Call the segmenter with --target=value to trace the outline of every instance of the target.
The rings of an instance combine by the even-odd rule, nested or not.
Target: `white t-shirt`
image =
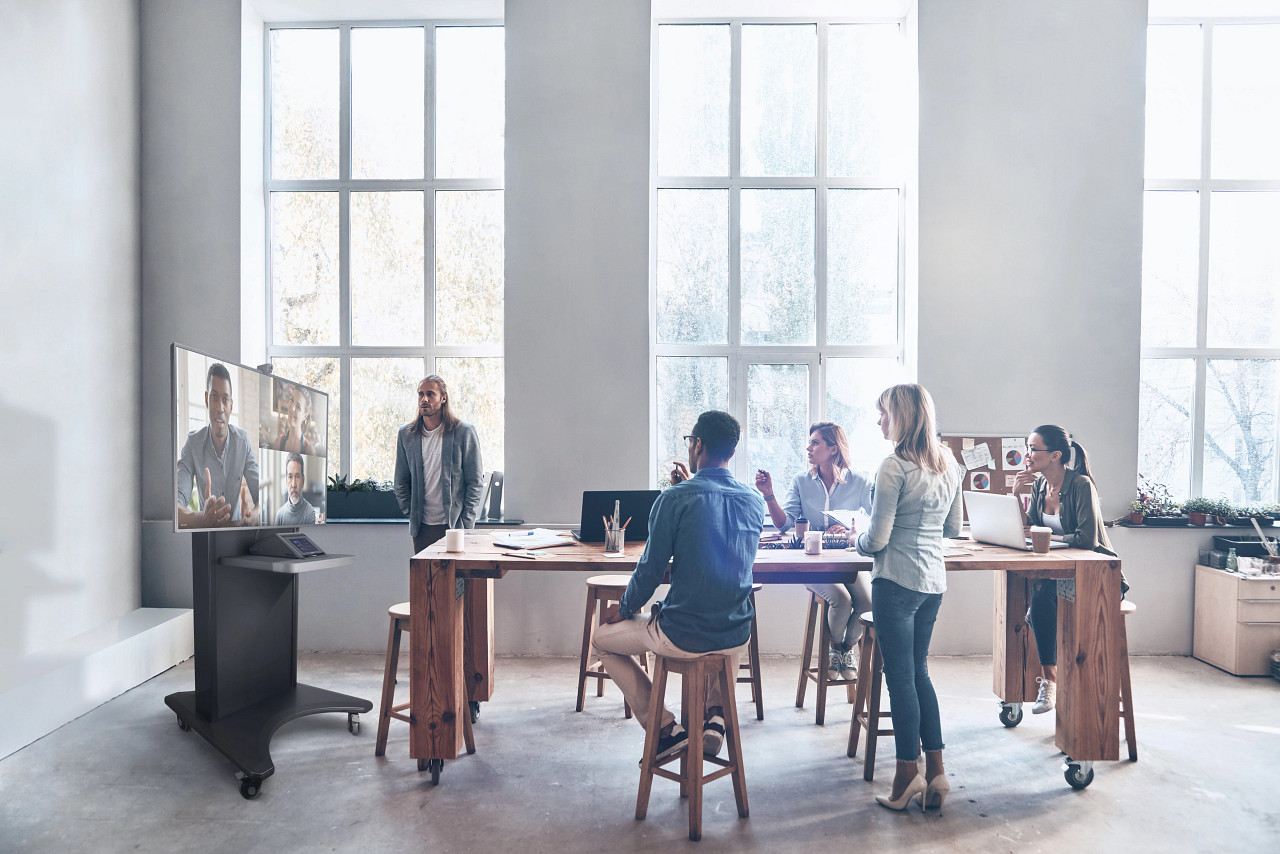
[[[422,432],[421,445],[423,462],[424,498],[423,523],[429,525],[441,525],[448,524],[442,500],[441,476],[442,472],[442,447],[443,423],[435,429]]]
[[[1058,535],[1064,535],[1064,530],[1061,521],[1061,514],[1052,514],[1042,513],[1043,524],[1051,529],[1052,533]]]

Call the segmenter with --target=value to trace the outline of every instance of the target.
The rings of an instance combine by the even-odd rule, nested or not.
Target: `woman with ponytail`
[[[1016,494],[1030,489],[1031,497],[1025,520],[1027,525],[1046,526],[1053,531],[1052,539],[1067,543],[1071,548],[1085,549],[1115,556],[1105,530],[1099,500],[1085,450],[1059,425],[1041,425],[1028,436],[1025,469],[1016,476],[1013,490]],[[1032,629],[1042,670],[1037,700],[1032,709],[1034,715],[1053,710],[1056,699],[1057,582],[1051,579],[1035,582],[1026,621]]]
[[[902,810],[918,795],[924,807],[940,806],[950,788],[941,759],[943,746],[938,700],[927,670],[927,657],[933,629],[946,585],[943,538],[959,535],[962,517],[960,491],[962,470],[938,440],[933,402],[927,391],[917,384],[900,384],[883,391],[877,403],[882,434],[893,444],[894,453],[882,462],[876,475],[869,529],[857,539],[857,551],[874,558],[872,573],[872,608],[877,639],[883,659],[884,680],[889,691],[897,764],[891,793],[876,800],[890,809]],[[916,764],[922,746],[925,753],[925,773],[921,777]]]

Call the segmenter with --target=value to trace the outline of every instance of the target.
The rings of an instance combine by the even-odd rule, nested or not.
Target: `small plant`
[[[349,482],[345,475],[335,475],[328,478],[328,490],[342,493],[388,491],[392,490],[391,481],[379,481],[372,478],[357,479]]]
[[[1164,484],[1151,480],[1140,474],[1139,477],[1137,498],[1131,503],[1130,513],[1153,517],[1179,515],[1179,506],[1173,499],[1168,489]]]
[[[1217,513],[1218,501],[1204,497],[1196,497],[1189,499],[1183,503],[1182,508],[1186,513],[1202,513],[1208,515],[1213,515]]]

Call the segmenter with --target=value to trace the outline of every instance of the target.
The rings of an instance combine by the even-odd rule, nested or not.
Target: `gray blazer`
[[[442,461],[441,478],[442,500],[449,528],[474,528],[483,487],[481,453],[476,431],[470,423],[460,422],[454,430],[446,432],[442,439]],[[419,536],[424,510],[423,461],[420,435],[415,428],[417,421],[403,426],[398,431],[394,489],[401,511],[408,517],[411,537]]]

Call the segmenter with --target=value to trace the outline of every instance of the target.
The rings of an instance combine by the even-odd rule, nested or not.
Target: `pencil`
[[[628,518],[624,524],[620,527],[625,530],[625,529],[631,520],[632,517],[628,517]]]

